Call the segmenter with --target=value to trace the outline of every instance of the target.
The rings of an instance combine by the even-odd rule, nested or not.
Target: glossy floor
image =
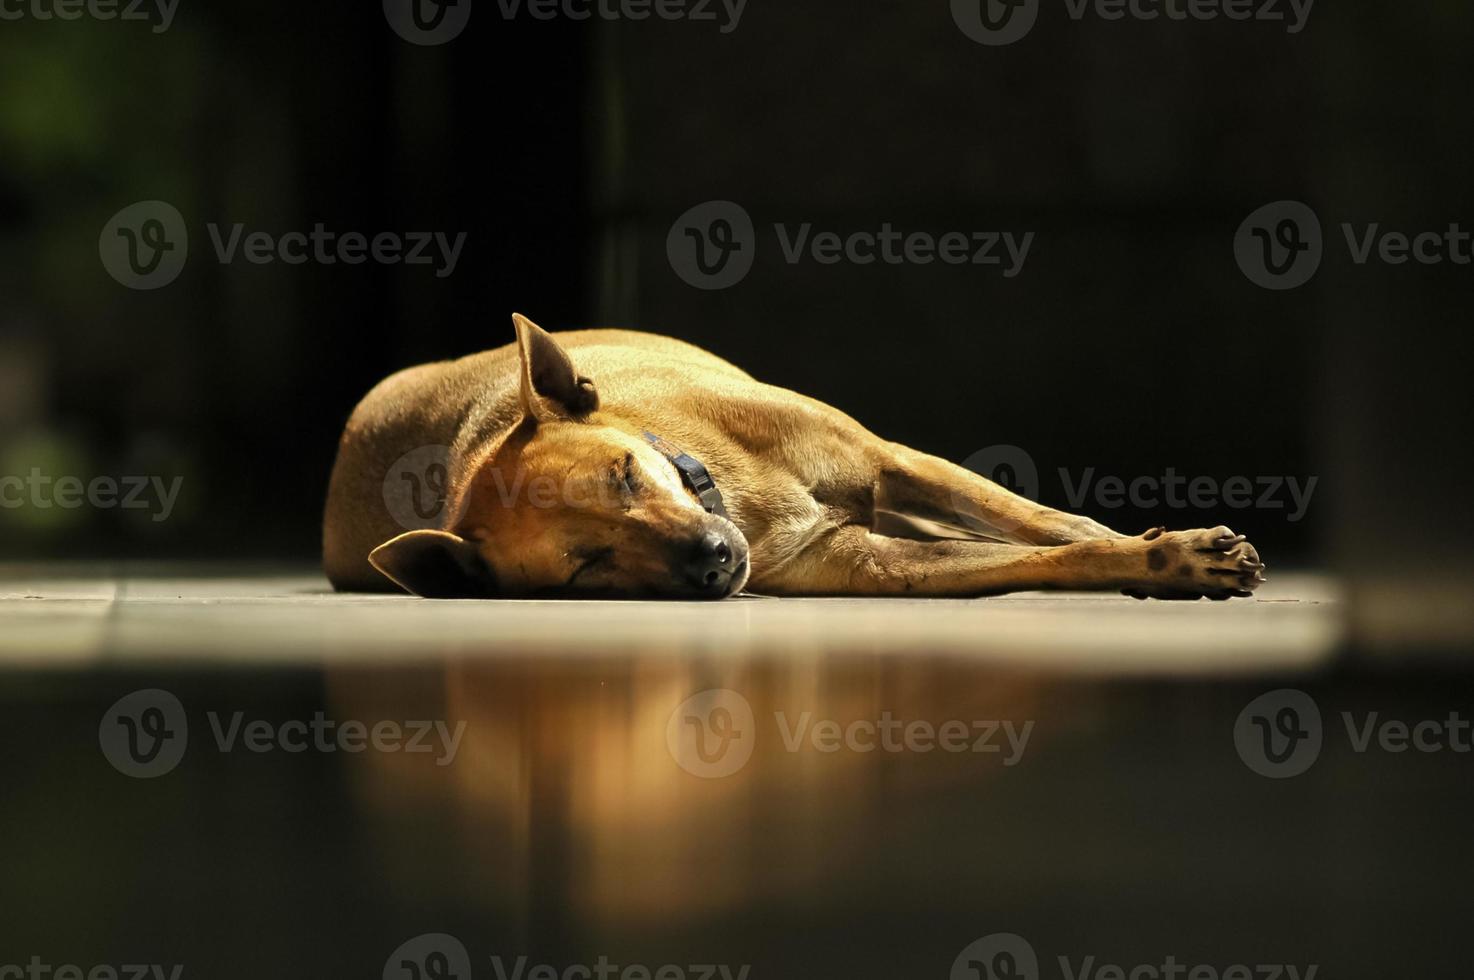
[[[324,594],[316,577],[214,569],[11,569],[0,602],[5,806],[0,809],[0,962],[182,964],[184,977],[504,977],[580,977],[606,963],[611,978],[734,976],[799,978],[1098,977],[1144,965],[1287,966],[1324,977],[1458,976],[1474,854],[1466,843],[1474,789],[1457,730],[1442,729],[1443,751],[1385,749],[1383,723],[1472,715],[1474,686],[1460,676],[1364,675],[1338,655],[1343,606],[1322,579],[1280,575],[1256,602],[1159,604],[1108,596],[1026,596],[968,602],[743,600],[717,604],[440,603]],[[1315,708],[1298,707],[1283,764],[1256,746],[1255,717],[1275,739],[1284,701],[1254,710],[1255,698],[1284,687],[1303,691]]]

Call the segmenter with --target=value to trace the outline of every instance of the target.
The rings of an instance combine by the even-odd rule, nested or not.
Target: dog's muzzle
[[[716,530],[709,530],[700,536],[691,548],[680,570],[688,587],[698,596],[704,598],[725,598],[741,590],[748,577],[749,568],[747,543],[739,536]]]

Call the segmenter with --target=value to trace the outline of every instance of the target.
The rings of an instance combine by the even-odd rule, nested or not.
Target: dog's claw
[[[1147,541],[1151,541],[1161,536],[1166,531],[1165,527],[1157,527],[1147,531],[1142,538]]]

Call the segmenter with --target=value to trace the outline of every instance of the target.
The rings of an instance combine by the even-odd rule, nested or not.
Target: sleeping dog
[[[758,382],[739,368],[699,348],[667,337],[625,330],[580,330],[553,335],[515,314],[516,343],[492,351],[401,371],[373,388],[348,419],[332,474],[324,523],[324,570],[337,590],[402,590],[429,598],[598,597],[724,598],[735,594],[970,597],[1033,589],[1119,590],[1139,598],[1180,599],[1250,597],[1265,577],[1255,548],[1226,527],[1125,536],[1089,519],[1043,507],[959,466],[877,437],[840,411],[802,395]],[[419,477],[393,478],[400,462],[432,455],[439,479],[432,527],[404,521],[403,495],[424,493]]]

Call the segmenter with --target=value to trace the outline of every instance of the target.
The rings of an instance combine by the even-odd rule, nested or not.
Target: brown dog
[[[324,525],[325,571],[338,590],[382,591],[399,587],[427,598],[567,596],[724,598],[744,589],[775,595],[975,596],[1031,589],[1120,589],[1139,598],[1248,597],[1264,579],[1255,548],[1225,527],[1127,537],[1088,519],[1043,507],[963,468],[877,437],[827,404],[758,382],[736,367],[685,342],[621,329],[549,333],[515,314],[516,345],[396,373],[369,393],[347,423],[331,480]],[[440,459],[439,515],[433,526],[407,530],[395,495],[422,491],[418,478],[390,479],[400,461],[427,452]]]

